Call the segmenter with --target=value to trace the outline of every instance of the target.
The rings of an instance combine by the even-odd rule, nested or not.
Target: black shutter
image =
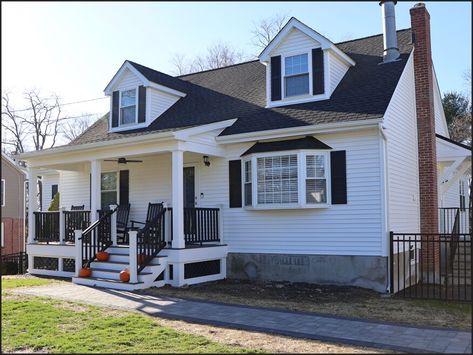
[[[331,188],[332,204],[347,204],[347,193],[346,170],[346,151],[331,151]]]
[[[229,195],[230,199],[229,208],[237,208],[242,207],[242,201],[241,166],[241,160],[230,160],[229,163]]]
[[[111,115],[112,123],[112,127],[118,127],[119,123],[119,91],[115,91],[113,92],[112,103],[112,111]]]
[[[146,88],[143,86],[139,86],[138,109],[138,122],[140,123],[145,122],[146,118]]]
[[[324,93],[324,61],[323,52],[321,48],[312,49],[312,64],[313,86],[313,95],[322,94]]]
[[[281,100],[281,56],[274,56],[276,57],[271,57],[271,65],[270,69],[271,79],[271,101],[276,101]]]
[[[120,170],[119,185],[119,204],[122,205],[128,205],[129,201],[129,170]]]

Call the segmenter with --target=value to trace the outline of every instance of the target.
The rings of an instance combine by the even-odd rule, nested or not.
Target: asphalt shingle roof
[[[99,120],[80,136],[69,144],[73,145],[88,143],[156,132],[173,130],[235,118],[239,118],[232,126],[225,129],[221,135],[229,135],[257,131],[317,124],[381,118],[384,114],[412,49],[410,29],[397,31],[399,48],[401,55],[399,61],[382,65],[383,35],[378,35],[339,43],[335,45],[355,61],[356,65],[348,70],[329,100],[320,101],[275,108],[266,108],[266,93],[265,66],[258,61],[252,61],[218,69],[206,71],[175,77],[162,73],[136,63],[129,62],[149,80],[185,93],[186,97],[180,99],[146,128],[119,133],[108,133],[108,114]]]

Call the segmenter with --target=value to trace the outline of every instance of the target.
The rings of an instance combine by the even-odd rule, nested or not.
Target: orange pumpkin
[[[138,254],[137,259],[138,264],[141,265],[145,262],[146,256],[147,255],[142,254]]]
[[[130,274],[128,269],[125,269],[120,272],[120,280],[123,282],[129,282],[130,278]]]
[[[92,275],[92,271],[91,268],[81,268],[79,272],[79,277],[86,278],[91,276]]]
[[[96,254],[96,256],[98,261],[107,261],[109,258],[109,253],[104,251],[101,251]]]

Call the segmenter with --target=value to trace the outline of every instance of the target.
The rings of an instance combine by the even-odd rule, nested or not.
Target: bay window
[[[136,89],[132,89],[130,90],[120,91],[120,125],[132,124],[136,123],[136,119],[137,115],[136,111]]]
[[[269,208],[300,208],[323,207],[330,205],[329,192],[329,156],[328,151],[292,151],[273,153],[253,154],[244,160],[244,206],[260,209]]]

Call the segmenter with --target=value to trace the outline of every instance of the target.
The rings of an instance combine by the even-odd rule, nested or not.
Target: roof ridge
[[[335,45],[342,44],[346,43],[351,42],[362,40],[374,37],[381,36],[384,34],[382,33],[378,33],[380,34],[365,36],[366,37],[357,38],[340,42],[334,43]],[[401,29],[400,30],[396,30],[396,33],[404,31],[411,30],[411,27],[407,28]]]
[[[126,62],[127,60],[130,64],[140,66],[149,70],[151,70],[167,76],[170,78],[178,79],[177,78],[179,77],[174,76],[158,70],[152,68],[141,64],[127,59]]]
[[[196,74],[199,74],[214,71],[228,68],[250,63],[256,62],[260,61],[258,59],[254,59],[254,60],[247,61],[233,64],[227,66],[200,71],[195,72],[186,74],[182,74],[174,77],[175,78],[179,78]]]

